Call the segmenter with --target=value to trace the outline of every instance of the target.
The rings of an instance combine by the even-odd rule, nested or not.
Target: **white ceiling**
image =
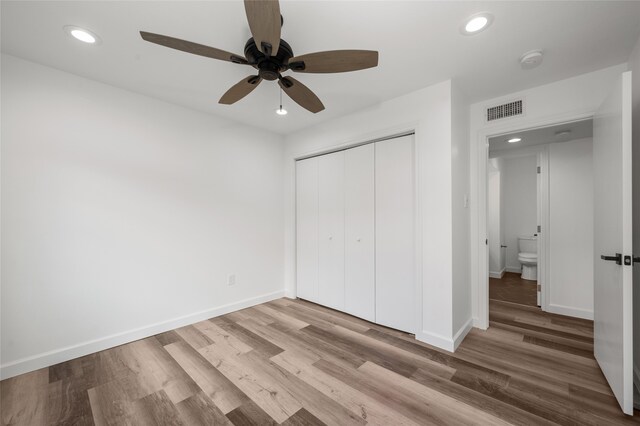
[[[579,139],[590,138],[593,136],[593,120],[592,119],[534,129],[526,131],[512,133],[495,137],[489,139],[489,151],[492,156],[497,156],[502,153],[509,152],[525,147],[553,143],[566,142]],[[515,137],[523,139],[521,142],[513,143],[509,143],[508,140]],[[570,131],[570,134],[557,134],[566,131]]]
[[[1,51],[79,75],[185,106],[284,134],[342,115],[453,77],[471,101],[477,101],[625,62],[640,33],[640,2],[514,2],[281,1],[281,11],[284,17],[283,38],[291,44],[295,54],[326,50],[355,48],[380,50],[380,66],[374,69],[342,74],[298,74],[297,78],[317,93],[327,108],[315,116],[285,98],[285,106],[291,113],[281,118],[274,113],[278,105],[278,85],[265,80],[251,95],[232,106],[217,105],[217,101],[228,88],[252,72],[251,68],[192,55],[144,42],[137,33],[141,29],[198,42],[241,54],[249,33],[241,0],[221,2],[153,1],[117,2],[78,1],[70,2],[1,1]],[[495,15],[494,23],[489,29],[475,36],[462,36],[458,29],[467,16],[480,11],[489,11]],[[68,37],[62,30],[63,25],[77,25],[94,31],[104,40],[100,46],[85,45]],[[546,52],[541,67],[528,71],[521,70],[517,58],[526,51],[541,48]]]

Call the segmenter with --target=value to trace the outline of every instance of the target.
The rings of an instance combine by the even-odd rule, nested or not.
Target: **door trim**
[[[474,327],[486,330],[489,326],[489,284],[488,249],[485,241],[487,237],[487,178],[488,146],[490,138],[500,136],[519,131],[525,131],[562,124],[592,119],[595,112],[591,111],[556,115],[536,120],[525,120],[525,122],[507,122],[500,126],[480,130],[475,141],[477,145],[477,157],[473,158],[474,149],[471,150],[471,161],[477,160],[476,175],[470,177],[477,182],[477,213],[471,212],[471,221],[477,220],[476,226],[477,232],[471,233],[471,259],[472,273],[472,287],[475,287],[475,300],[471,300],[475,305]],[[548,297],[545,293],[544,297]]]

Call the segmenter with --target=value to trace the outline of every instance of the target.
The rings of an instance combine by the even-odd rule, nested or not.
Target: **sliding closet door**
[[[338,152],[318,157],[319,167],[319,276],[318,303],[339,310],[344,310],[344,170],[344,152]]]
[[[374,214],[375,204],[374,181],[374,144],[369,144],[345,151],[345,281],[345,311],[351,314],[373,322],[375,318],[375,251]]]
[[[319,211],[318,198],[318,158],[311,158],[296,162],[296,231],[297,247],[296,270],[297,296],[311,301],[318,301],[318,215]]]
[[[375,207],[376,255],[375,259],[376,283],[376,323],[409,332],[415,332],[414,240],[414,168],[413,135],[375,143]]]

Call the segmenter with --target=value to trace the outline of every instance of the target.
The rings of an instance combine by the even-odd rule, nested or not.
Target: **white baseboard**
[[[454,343],[452,338],[448,338],[444,336],[434,333],[428,332],[423,330],[416,333],[415,338],[420,341],[439,348],[450,352],[454,352]]]
[[[473,328],[477,328],[483,330],[487,330],[488,328],[488,324],[486,324],[477,317],[473,317],[472,320],[472,326]]]
[[[494,272],[490,271],[489,274],[490,278],[501,279],[502,279],[506,271],[506,268],[503,268],[502,270],[498,272]]]
[[[546,310],[551,313],[562,315],[570,316],[584,319],[593,320],[594,316],[593,311],[577,308],[560,305],[553,304],[549,304]]]
[[[506,272],[516,273],[520,273],[522,272],[522,268],[520,266],[518,267],[508,266],[505,268]]]
[[[470,317],[452,338],[450,338],[435,333],[424,331],[417,332],[415,335],[416,339],[423,342],[450,352],[454,352],[467,334],[471,330],[473,321]]]
[[[453,342],[454,352],[472,328],[472,324],[473,322],[472,318],[469,318],[466,323],[462,326],[454,336],[453,338]]]
[[[285,292],[282,290],[275,292],[213,308],[131,330],[80,343],[75,345],[53,350],[0,365],[0,380],[1,380],[80,357],[103,350],[152,336],[161,333],[208,319],[283,297]]]

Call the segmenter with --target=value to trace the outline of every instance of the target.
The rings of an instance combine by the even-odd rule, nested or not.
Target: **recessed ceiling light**
[[[276,114],[283,116],[288,114],[287,110],[281,107],[276,110]]]
[[[68,25],[63,28],[65,32],[74,38],[85,43],[90,44],[100,44],[100,38],[94,33],[90,31],[76,26],[72,26]]]
[[[522,141],[522,139],[518,137],[513,137],[515,138],[511,138],[506,142],[511,143],[516,143]]]
[[[472,35],[477,34],[482,31],[489,27],[493,21],[493,15],[487,12],[482,12],[473,15],[469,17],[461,27],[460,30],[463,35]]]

